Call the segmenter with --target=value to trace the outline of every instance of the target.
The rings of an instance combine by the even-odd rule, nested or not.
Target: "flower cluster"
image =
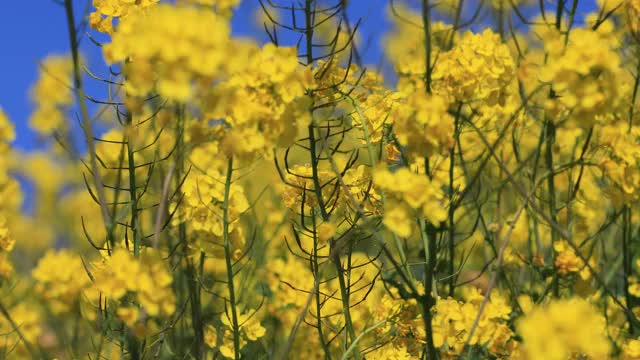
[[[479,309],[484,297],[478,290],[472,289],[468,295],[466,301],[459,301],[451,298],[439,300],[435,307],[434,328],[434,343],[443,353],[451,355],[461,354],[468,340],[468,344],[486,346],[491,354],[498,356],[511,353],[517,346],[513,332],[508,325],[509,320],[512,310],[505,298],[494,293],[482,311],[477,323],[474,327]],[[473,335],[470,334],[473,328]]]
[[[447,218],[447,207],[446,200],[441,183],[437,180],[431,180],[425,175],[417,174],[406,168],[401,168],[394,172],[384,168],[375,171],[373,177],[375,185],[387,195],[383,223],[393,232],[402,237],[408,237],[412,234],[416,216],[421,215],[434,224],[438,224]]]
[[[0,338],[0,346],[4,349],[8,349],[16,347],[15,352],[11,354],[16,358],[21,359],[28,359],[32,355],[29,350],[26,344],[32,344],[36,343],[44,331],[42,322],[43,316],[39,310],[35,307],[33,303],[23,302],[14,306],[8,310],[11,315],[11,321],[5,317],[0,318],[0,331],[7,335]],[[19,334],[16,330],[17,325],[19,328]]]
[[[89,15],[89,20],[91,27],[98,31],[110,34],[113,34],[113,22],[114,18],[124,19],[130,14],[134,14],[156,5],[160,0],[143,0],[139,1],[121,0],[94,0],[93,5],[96,10]]]
[[[390,16],[393,26],[393,31],[386,35],[384,49],[400,78],[398,84],[398,90],[409,92],[425,90],[424,78],[426,70],[425,33],[421,25],[421,15],[411,10],[400,1],[392,10],[391,15],[395,12],[401,16]],[[431,42],[433,54],[448,50],[455,39],[459,38],[459,33],[452,31],[452,25],[439,21],[431,23]],[[431,59],[432,65],[435,60]]]
[[[85,268],[81,258],[76,254],[68,250],[62,250],[56,251],[50,250],[39,261],[37,265],[32,271],[32,275],[36,283],[36,291],[50,307],[52,312],[56,314],[68,313],[76,308],[79,304],[79,298],[84,289],[90,284],[90,280],[88,276],[84,276]]]
[[[463,102],[485,102],[489,104],[504,104],[507,94],[504,89],[513,81],[515,74],[515,64],[508,47],[501,42],[500,36],[488,29],[479,34],[469,32],[465,33],[453,49],[442,54],[435,67],[434,78],[436,88],[444,94],[450,96],[454,99]]]
[[[306,90],[312,86],[312,78],[310,69],[299,65],[295,48],[289,47],[277,47],[272,44],[267,44],[260,48],[250,47],[245,55],[249,60],[245,65],[241,65],[245,59],[238,59],[241,64],[235,64],[236,68],[230,71],[229,78],[211,90],[203,100],[203,108],[207,117],[214,119],[223,119],[229,127],[221,140],[221,145],[227,153],[243,158],[254,158],[258,155],[270,156],[273,146],[291,144],[297,137],[311,122],[310,114],[311,100],[306,94]]]
[[[9,176],[10,164],[8,161],[11,153],[10,143],[15,139],[15,131],[13,125],[9,120],[2,108],[0,108],[0,278],[6,278],[13,272],[13,268],[6,255],[13,250],[15,243],[15,239],[10,229],[7,217],[9,211],[13,210],[12,207],[16,202],[16,197],[20,197],[16,180]]]
[[[523,338],[523,351],[527,359],[554,359],[563,360],[575,356],[589,356],[589,358],[600,359],[607,358],[610,348],[606,333],[605,318],[596,311],[590,303],[583,299],[577,298],[563,300],[556,300],[546,305],[535,307],[523,318],[518,321],[518,332]],[[553,334],[553,336],[544,337],[539,334]]]
[[[234,358],[233,326],[230,318],[230,314],[225,313],[221,315],[222,330],[221,345],[218,344],[217,330],[213,326],[209,325],[206,330],[206,342],[209,347],[214,348],[218,348],[221,354],[226,358]],[[256,341],[266,335],[266,329],[260,323],[255,312],[248,310],[238,315],[239,330],[242,335],[239,344],[240,348],[245,347],[248,342]]]
[[[51,135],[57,130],[64,130],[66,126],[66,117],[65,112],[73,104],[72,79],[73,66],[70,57],[61,55],[50,55],[40,63],[39,77],[38,80],[31,90],[31,99],[35,106],[35,110],[31,115],[29,119],[29,126],[43,136]]]
[[[46,57],[31,92],[34,111],[29,123],[39,136],[38,150],[25,153],[12,149],[15,138],[23,136],[0,109],[0,358],[172,358],[413,359],[640,359],[640,211],[640,87],[637,0],[597,0],[598,11],[586,15],[578,2],[548,2],[541,10],[525,8],[529,0],[388,2],[393,27],[385,37],[382,66],[376,70],[362,64],[370,59],[368,27],[352,21],[354,1],[301,1],[293,8],[262,0],[260,23],[270,41],[237,37],[231,26],[233,11],[245,11],[239,0],[94,0],[87,19],[69,18],[71,55]],[[85,69],[76,39],[87,38],[82,47],[99,46],[109,69]],[[66,16],[74,17],[68,0]],[[240,12],[233,22],[246,19]]]
[[[637,199],[638,189],[640,189],[640,128],[634,126],[629,129],[627,125],[620,124],[602,127],[600,141],[604,149],[609,152],[609,156],[602,159],[601,166],[604,171],[609,182],[606,191],[615,204],[623,204]]]
[[[158,5],[143,13],[137,13],[122,19],[109,44],[105,44],[103,48],[105,59],[110,63],[123,62],[126,79],[124,89],[130,96],[144,96],[156,89],[159,94],[168,99],[183,102],[191,98],[193,93],[192,85],[196,82],[206,84],[219,76],[226,63],[225,59],[229,43],[230,28],[226,20],[220,17],[210,10],[192,7],[177,8],[169,5]],[[215,29],[212,33],[206,29]]]
[[[454,119],[448,112],[448,104],[444,97],[435,95],[430,97],[423,92],[417,92],[408,96],[402,103],[395,107],[392,115],[394,132],[400,145],[406,148],[407,153],[413,158],[421,156],[428,157],[434,154],[440,154],[445,152],[453,146]]]
[[[563,241],[558,241],[553,244],[553,248],[556,253],[555,265],[560,275],[566,275],[572,273],[579,273],[583,279],[587,279],[591,276],[590,271],[583,260],[578,256],[573,248],[566,241],[562,240]]]
[[[244,235],[240,220],[242,214],[249,209],[249,204],[242,187],[235,183],[230,184],[229,189],[225,189],[227,167],[227,163],[218,149],[218,143],[210,143],[192,150],[190,160],[196,168],[189,174],[181,188],[184,197],[181,201],[172,203],[172,211],[177,211],[172,221],[176,225],[187,222],[196,234],[200,234],[191,246],[198,250],[204,251],[211,255],[215,254],[220,255],[222,249],[220,245],[224,234],[224,204],[225,192],[228,191],[228,203],[227,207],[228,227],[234,250],[237,256],[241,255],[244,245]]]
[[[299,209],[301,204],[309,211],[320,204],[319,201],[323,201],[325,207],[332,207],[337,199],[331,196],[333,191],[333,187],[329,185],[317,190],[313,178],[313,168],[308,164],[303,165],[294,165],[285,177],[285,181],[292,186],[283,186],[282,198],[286,207],[293,210]],[[326,169],[318,169],[317,173],[317,177],[321,186],[329,183],[334,178],[332,170]],[[321,199],[318,198],[318,192],[320,193]]]
[[[127,249],[118,248],[113,251],[111,255],[91,264],[90,273],[93,278],[92,285],[85,292],[85,296],[92,302],[102,307],[101,302],[115,301],[118,315],[124,323],[133,328],[143,324],[147,317],[164,317],[172,315],[176,309],[176,300],[171,286],[173,279],[171,274],[163,262],[159,254],[151,249],[145,249],[139,258],[134,257]]]
[[[365,93],[355,95],[361,102],[354,110],[352,106],[346,108],[353,113],[353,125],[363,129],[362,143],[378,143],[382,140],[385,128],[385,124],[390,125],[393,121],[392,114],[396,106],[403,106],[398,103],[398,94],[381,87],[378,79],[371,81],[366,81],[370,79],[366,78],[360,81],[366,83],[365,88],[369,91]],[[369,73],[366,75],[373,75]]]
[[[540,80],[551,84],[551,93],[546,103],[547,108],[556,114],[562,115],[569,112],[577,127],[588,128],[595,123],[606,123],[612,120],[612,115],[619,111],[624,89],[620,67],[621,60],[619,55],[608,42],[603,41],[603,35],[589,29],[575,29],[569,37],[567,47],[562,46],[565,40],[564,36],[552,36],[545,45],[551,50],[549,56],[556,57],[541,69]]]

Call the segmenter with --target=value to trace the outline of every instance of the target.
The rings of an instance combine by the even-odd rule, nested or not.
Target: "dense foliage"
[[[393,25],[384,36],[384,57],[393,68],[392,81],[361,61],[366,42],[347,13],[356,0],[257,1],[257,19],[271,40],[265,44],[233,35],[230,23],[239,0],[94,0],[84,18],[75,14],[72,0],[60,0],[60,16],[67,16],[70,53],[43,58],[30,94],[34,108],[28,124],[37,132],[45,150],[21,153],[11,147],[16,135],[12,123],[0,109],[0,358],[176,359],[180,358],[281,359],[640,359],[640,106],[640,0],[598,0],[596,12],[584,13],[578,0],[388,1],[388,16]],[[101,49],[107,68],[89,70],[80,52],[79,39]],[[85,83],[95,82],[104,90],[98,95],[87,92]],[[35,201],[25,210],[25,193]]]

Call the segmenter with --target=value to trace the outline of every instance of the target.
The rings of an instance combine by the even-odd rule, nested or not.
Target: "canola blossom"
[[[38,62],[28,96],[32,109],[25,121],[38,139],[39,149],[25,152],[14,145],[22,129],[0,108],[0,290],[0,359],[429,359],[640,359],[640,0],[597,0],[589,13],[575,1],[383,1],[390,26],[379,37],[383,67],[367,63],[370,39],[351,15],[357,1],[307,0],[286,4],[257,0],[250,17],[239,0],[93,0],[86,14],[74,14],[73,0],[60,0],[70,36],[68,54],[52,53]],[[260,28],[261,37],[237,36],[232,21],[247,21]],[[105,69],[94,69],[82,54],[88,45],[96,47]],[[102,96],[86,92],[88,81],[105,88]]]

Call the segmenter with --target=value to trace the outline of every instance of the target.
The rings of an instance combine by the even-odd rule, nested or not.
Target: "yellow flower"
[[[29,126],[41,135],[45,136],[52,135],[54,131],[65,128],[66,121],[64,112],[73,104],[72,79],[73,66],[71,58],[67,56],[55,55],[50,55],[44,59],[40,65],[39,77],[36,83],[31,89],[30,97],[35,106],[35,110],[32,114],[29,120]]]
[[[623,345],[622,352],[623,350],[623,359],[626,360],[636,360],[640,359],[640,340],[636,339],[631,339]]]
[[[240,347],[239,351],[248,343],[245,341],[255,341],[262,337],[266,334],[266,330],[260,323],[256,316],[256,314],[253,310],[247,309],[246,311],[237,314],[237,319],[239,330],[241,336]],[[233,326],[231,316],[231,314],[222,313],[221,318],[221,322],[226,327],[222,346],[219,349],[222,355],[228,358],[233,358],[234,354],[233,333]]]
[[[406,238],[410,236],[412,232],[412,224],[413,220],[406,209],[400,206],[396,206],[388,209],[384,213],[383,223],[386,227],[397,235],[401,237]]]
[[[127,250],[122,248],[118,248],[112,251],[111,256],[107,256],[100,261],[92,264],[93,285],[84,293],[91,301],[95,301],[100,297],[117,301],[123,298],[128,293],[135,295],[135,300],[146,314],[152,317],[171,316],[176,311],[175,297],[171,285],[173,280],[171,275],[157,252],[148,248],[142,249],[140,257],[136,258]],[[131,320],[134,314],[130,308],[119,315]]]
[[[220,352],[225,358],[230,358],[228,359],[234,358],[234,344],[231,342],[226,342],[219,348]]]
[[[500,36],[489,29],[485,29],[481,34],[466,32],[452,50],[442,53],[436,63],[433,76],[435,89],[445,95],[449,95],[461,102],[478,101],[483,101],[489,104],[504,104],[506,97],[506,88],[515,77],[515,65],[508,47],[501,42]]]
[[[620,55],[613,47],[615,41],[611,41],[591,29],[578,28],[571,31],[568,44],[564,46],[565,36],[555,36],[547,38],[544,45],[549,49],[549,59],[541,70],[540,80],[550,83],[553,94],[546,102],[546,106],[554,115],[562,115],[569,112],[575,124],[579,127],[587,129],[596,123],[608,123],[614,119],[614,114],[621,109],[622,101],[625,97],[624,74],[620,65],[621,61]]]
[[[401,168],[392,173],[384,167],[374,170],[373,183],[380,189],[385,191],[388,196],[385,206],[383,223],[392,231],[401,236],[406,237],[411,234],[411,226],[414,216],[410,214],[409,209],[419,210],[419,213],[432,223],[437,224],[446,219],[448,214],[446,207],[446,197],[441,189],[442,185],[437,178],[429,179],[426,175],[417,174],[406,168]]]
[[[229,71],[229,78],[208,91],[203,100],[202,107],[207,117],[224,120],[229,127],[225,129],[221,143],[225,153],[250,160],[259,155],[272,156],[273,147],[291,145],[302,131],[307,131],[311,118],[310,111],[313,101],[305,92],[314,85],[310,68],[299,64],[295,47],[278,47],[269,43],[260,48],[252,44],[245,44],[234,42],[230,51],[237,53],[237,63]]]
[[[444,97],[435,95],[429,96],[422,90],[417,90],[395,106],[391,116],[393,120],[393,128],[399,143],[406,148],[411,157],[418,156],[423,158],[448,151],[453,145],[454,118],[448,113],[448,104]]]
[[[93,5],[95,8],[95,12],[90,13],[90,26],[94,29],[98,31],[107,33],[111,35],[113,32],[113,18],[125,19],[128,15],[144,10],[157,4],[159,0],[142,0],[138,1],[124,0],[93,0]]]
[[[9,260],[6,254],[2,254],[4,255],[0,255],[0,277],[4,279],[7,279],[13,274],[14,270],[13,266]]]
[[[319,242],[324,244],[325,243],[329,241],[336,233],[336,229],[335,225],[329,222],[327,222],[320,224],[317,228],[317,234]]]
[[[0,347],[6,348],[18,346],[11,355],[17,358],[30,358],[29,354],[26,349],[25,342],[32,345],[37,344],[39,338],[43,332],[42,323],[43,319],[35,303],[21,302],[7,311],[12,319],[12,323],[4,317],[0,318],[0,330],[7,335],[0,338]],[[15,332],[15,327],[19,327],[20,333]]]
[[[59,251],[50,250],[39,261],[36,267],[32,270],[32,275],[36,282],[35,291],[47,302],[51,309],[56,314],[65,313],[70,311],[76,307],[79,297],[84,289],[90,285],[90,279],[86,272],[80,256],[71,251],[72,250],[57,250]]]
[[[208,325],[205,329],[204,340],[207,345],[211,348],[213,348],[217,347],[217,331],[212,325]]]
[[[535,359],[564,360],[575,354],[582,354],[595,359],[604,359],[609,357],[610,345],[606,333],[606,323],[604,317],[600,314],[585,300],[578,298],[563,300],[555,300],[545,306],[536,307],[523,318],[517,322],[518,331],[523,339],[523,348],[527,359]]]
[[[9,143],[15,140],[15,130],[13,125],[9,119],[7,115],[0,106],[0,142]]]
[[[579,273],[581,277],[585,280],[589,279],[591,275],[583,260],[578,256],[572,247],[564,240],[554,242],[553,246],[556,256],[555,264],[559,274],[564,275],[572,273]]]
[[[140,312],[138,308],[132,307],[119,307],[117,311],[118,318],[122,321],[129,327],[133,328],[139,317]]]
[[[162,4],[151,8],[143,13],[135,13],[122,19],[112,38],[112,42],[103,46],[104,58],[110,63],[125,62],[124,71],[127,76],[124,88],[130,96],[143,96],[152,90],[153,81],[157,80],[157,88],[160,94],[168,99],[183,102],[189,99],[193,94],[192,83],[198,81],[213,80],[220,72],[225,63],[225,54],[228,48],[230,29],[227,21],[217,16],[214,12],[203,8],[185,7],[177,7],[166,4]],[[212,32],[202,31],[204,29],[216,29]]]
[[[7,220],[5,216],[0,212],[0,250],[6,252],[10,252],[13,248],[15,244],[15,239],[11,235],[11,233],[8,227]]]

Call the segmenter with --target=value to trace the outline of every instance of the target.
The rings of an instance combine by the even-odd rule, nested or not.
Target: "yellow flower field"
[[[588,12],[581,0],[525,1],[402,0],[384,1],[389,23],[381,39],[385,67],[362,61],[369,39],[358,32],[360,23],[346,15],[357,0],[254,0],[258,14],[237,14],[240,0],[92,0],[87,14],[76,13],[73,0],[60,0],[71,52],[43,57],[28,96],[33,107],[27,123],[45,146],[35,152],[15,149],[16,123],[0,110],[0,359],[595,359],[640,359],[640,0],[598,0]],[[233,33],[232,20],[258,21],[269,39],[266,43]],[[94,68],[82,53],[80,40],[99,49],[104,67]],[[105,89],[99,97],[86,91],[89,82]],[[25,198],[34,198],[34,205],[26,211]]]

